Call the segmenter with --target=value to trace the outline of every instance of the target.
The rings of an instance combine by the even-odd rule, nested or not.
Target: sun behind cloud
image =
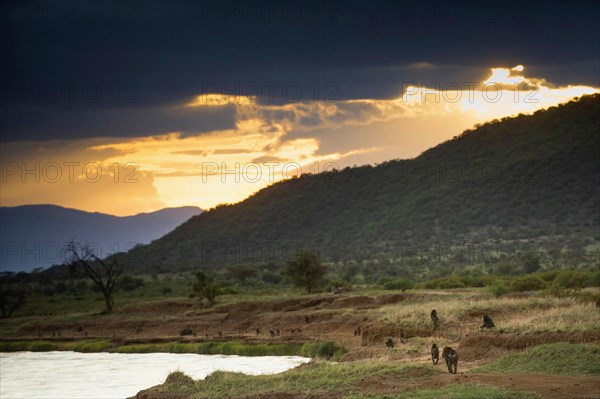
[[[227,105],[235,107],[235,128],[194,135],[177,132],[132,139],[99,138],[91,140],[39,143],[35,144],[50,151],[30,152],[31,143],[6,143],[2,149],[3,160],[26,158],[27,163],[61,161],[55,157],[48,158],[48,154],[60,154],[60,158],[97,163],[107,175],[102,184],[85,184],[79,175],[78,186],[61,180],[48,186],[48,193],[58,193],[51,198],[55,204],[123,215],[155,210],[165,206],[195,205],[206,209],[221,203],[234,203],[275,182],[305,173],[314,173],[366,162],[381,162],[391,158],[414,157],[426,149],[461,132],[477,123],[522,113],[528,113],[564,102],[574,97],[600,92],[598,88],[583,86],[554,87],[541,78],[526,77],[523,64],[509,68],[492,68],[488,77],[480,82],[451,82],[442,88],[408,85],[401,96],[391,99],[359,99],[330,102],[302,102],[279,105],[258,103],[254,97],[204,94],[184,103],[182,107],[211,107]],[[7,206],[48,201],[47,196],[39,197],[39,187],[15,175],[3,176],[2,205]],[[143,184],[111,186],[110,181],[115,179],[114,164],[121,168],[127,165],[135,165],[136,175]],[[102,208],[98,207],[96,198],[104,198]]]

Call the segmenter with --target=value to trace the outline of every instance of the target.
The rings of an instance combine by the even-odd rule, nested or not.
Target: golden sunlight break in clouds
[[[1,154],[6,166],[2,172],[2,205],[9,206],[31,203],[51,203],[85,210],[124,215],[160,209],[165,206],[196,205],[206,209],[221,203],[235,203],[272,183],[303,173],[313,173],[357,164],[379,162],[392,158],[410,158],[478,123],[521,113],[528,113],[564,102],[574,97],[599,92],[598,88],[583,86],[552,87],[544,79],[524,77],[525,66],[518,65],[513,68],[493,68],[488,78],[479,83],[449,83],[435,87],[406,85],[402,97],[386,100],[369,99],[328,102],[301,102],[282,105],[261,104],[253,97],[212,94],[199,95],[183,107],[235,107],[235,128],[198,135],[184,135],[178,132],[134,139],[84,139],[71,141],[19,142],[3,144]],[[44,187],[42,191],[34,181],[34,173],[25,173],[37,168]],[[333,142],[346,145],[331,151]],[[76,184],[69,180],[69,173],[73,173]],[[78,165],[64,165],[66,159]],[[31,145],[39,149],[32,154]]]

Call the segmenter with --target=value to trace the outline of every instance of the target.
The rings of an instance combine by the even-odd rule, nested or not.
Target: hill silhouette
[[[35,268],[45,267],[62,262],[61,247],[71,239],[82,244],[87,242],[103,256],[116,252],[127,250],[138,244],[145,244],[164,235],[191,217],[202,211],[196,207],[167,208],[154,212],[122,217],[99,213],[93,213],[51,205],[27,205],[12,207],[0,207],[0,232],[2,251],[0,271],[30,271]]]
[[[506,118],[486,123],[426,151],[414,159],[389,161],[379,165],[355,167],[313,175],[308,174],[274,184],[237,204],[219,206],[194,217],[160,239],[130,252],[131,269],[153,271],[208,269],[237,264],[280,264],[299,247],[315,248],[324,260],[338,264],[384,264],[392,266],[410,260],[416,264],[425,260],[445,264],[487,263],[500,260],[510,261],[527,251],[538,250],[545,254],[563,255],[565,250],[578,251],[583,262],[588,259],[584,249],[598,240],[599,218],[600,95],[592,95],[528,115]]]

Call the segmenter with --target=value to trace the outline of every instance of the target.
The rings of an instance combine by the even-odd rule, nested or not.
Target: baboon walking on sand
[[[442,356],[445,360],[448,368],[449,373],[457,374],[458,357],[458,353],[455,350],[450,347],[444,347],[442,354]]]
[[[439,349],[436,343],[433,343],[432,347],[431,348],[431,357],[433,364],[433,365],[437,365],[439,361]]]
[[[431,319],[433,327],[433,330],[436,331],[439,327],[439,318],[435,309],[434,308],[431,312]]]

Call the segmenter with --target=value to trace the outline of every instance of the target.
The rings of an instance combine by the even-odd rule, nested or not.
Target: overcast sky
[[[540,2],[410,1],[295,2],[203,1],[138,2],[126,1],[59,2],[2,2],[0,83],[1,88],[0,139],[3,163],[1,200],[3,207],[29,203],[50,203],[93,211],[128,214],[181,205],[213,206],[222,202],[236,202],[273,181],[286,177],[286,164],[302,165],[302,172],[320,170],[329,163],[338,167],[412,157],[478,123],[563,102],[574,96],[596,91],[600,84],[600,5],[593,1]],[[223,181],[222,164],[242,177]],[[492,82],[502,98],[491,97],[481,87]],[[96,182],[84,168],[90,163],[102,173]],[[257,164],[262,174],[256,181],[248,173]],[[28,168],[42,176],[37,180],[22,172]],[[66,163],[73,164],[74,179],[69,179]],[[515,98],[513,84],[520,85],[521,96]],[[273,170],[263,164],[268,161],[276,163]]]

